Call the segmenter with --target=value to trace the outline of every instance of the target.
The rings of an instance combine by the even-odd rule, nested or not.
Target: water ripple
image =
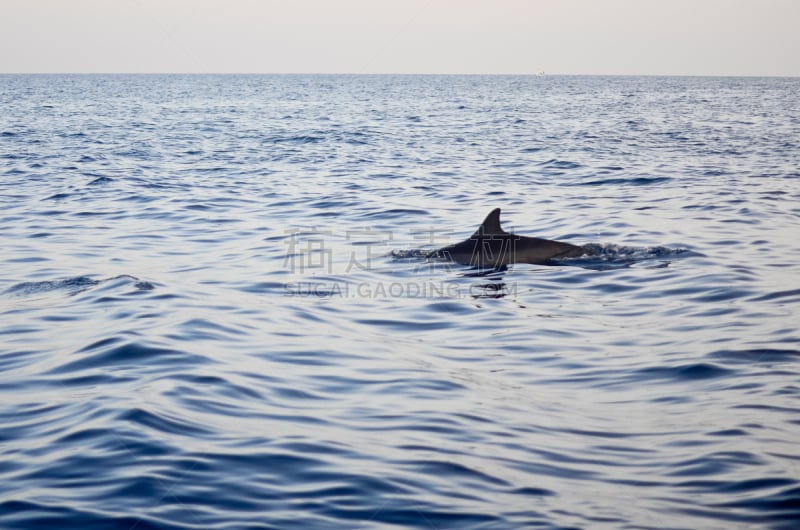
[[[800,518],[797,441],[800,437],[798,300],[798,93],[795,79],[468,76],[45,76],[0,75],[3,124],[0,128],[0,241],[0,527],[11,528],[227,529],[232,528],[649,528],[794,527]],[[431,251],[469,236],[488,211],[498,206],[514,232],[584,245],[590,255],[538,265],[517,264],[502,270],[479,270],[428,258]]]

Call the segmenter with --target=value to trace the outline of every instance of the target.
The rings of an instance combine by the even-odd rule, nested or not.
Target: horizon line
[[[148,71],[144,72],[126,71],[19,71],[15,72],[0,72],[0,75],[216,75],[220,76],[229,75],[244,75],[307,76],[423,76],[483,76],[508,77],[512,76],[523,77],[708,77],[731,78],[800,78],[800,74],[754,74],[750,73],[724,74],[666,73],[551,73],[545,72],[535,73],[482,73],[478,72],[456,73],[408,72],[264,72],[212,72],[190,71]]]

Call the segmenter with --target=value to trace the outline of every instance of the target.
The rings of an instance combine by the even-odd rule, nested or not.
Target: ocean
[[[638,529],[797,528],[800,511],[800,78],[324,75],[1,75],[0,91],[0,528],[161,529]],[[493,208],[501,208],[506,231],[589,246],[594,255],[491,271],[429,258],[432,250],[469,237]]]

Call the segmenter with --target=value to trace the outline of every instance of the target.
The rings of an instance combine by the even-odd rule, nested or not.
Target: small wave
[[[139,342],[125,342],[119,337],[110,337],[88,345],[76,352],[71,358],[67,358],[64,363],[52,369],[51,373],[61,375],[68,373],[94,369],[105,370],[112,368],[121,369],[125,368],[143,370],[162,370],[169,366],[198,365],[209,361],[199,355],[180,350],[157,346],[153,346]]]
[[[50,281],[50,280],[35,282],[24,282],[14,285],[6,290],[4,294],[12,294],[21,296],[32,295],[60,290],[65,290],[71,294],[75,294],[98,284],[99,280],[94,280],[86,276],[79,276],[62,280]]]
[[[791,302],[796,302],[800,301],[800,289],[793,289],[791,290],[775,291],[752,298],[751,301],[766,301],[779,300],[786,303]]]
[[[304,145],[302,144],[312,144],[321,142],[325,139],[321,136],[305,135],[298,135],[294,136],[281,136],[264,139],[266,143],[277,144],[283,144],[283,143]]]
[[[67,292],[70,296],[75,295],[97,285],[114,280],[123,279],[129,279],[135,282],[134,286],[137,290],[141,290],[145,291],[155,289],[153,284],[130,275],[119,275],[117,276],[96,280],[86,276],[80,276],[58,280],[49,280],[34,282],[22,282],[14,285],[7,289],[3,294],[22,296],[30,296],[57,291],[62,291]]]
[[[136,528],[140,530],[179,530],[191,528],[187,525],[166,523],[146,514],[128,515],[115,516],[66,506],[15,500],[9,500],[0,504],[0,512],[3,516],[8,528],[46,528],[55,526],[65,528]]]
[[[663,366],[646,368],[638,371],[636,379],[640,381],[648,379],[659,379],[676,381],[687,381],[709,379],[721,377],[735,373],[735,371],[721,367],[717,365],[709,363],[697,363],[693,364],[678,366]]]
[[[119,420],[131,422],[138,426],[169,434],[184,435],[190,435],[196,438],[211,435],[213,431],[203,426],[190,421],[163,413],[152,412],[139,407],[124,411],[118,417]]]
[[[617,185],[642,186],[665,183],[673,180],[669,177],[636,177],[634,178],[612,178],[595,180],[578,182],[570,182],[563,184],[566,186],[608,186]]]
[[[646,259],[672,257],[692,252],[684,248],[671,248],[662,246],[644,247],[639,247],[625,246],[609,243],[607,244],[587,244],[582,246],[594,256],[597,257],[604,257],[616,259],[620,258],[641,260]]]
[[[88,185],[95,185],[104,184],[108,183],[113,182],[113,179],[109,177],[103,176],[99,176],[89,183]]]
[[[800,350],[794,349],[766,348],[748,349],[736,350],[728,349],[716,351],[710,354],[710,357],[723,360],[728,363],[734,362],[750,364],[757,363],[772,363],[795,362],[800,359]]]
[[[72,195],[70,193],[66,193],[62,192],[61,193],[57,193],[50,196],[45,199],[46,200],[58,200],[68,198]]]
[[[402,250],[392,250],[389,254],[390,257],[395,260],[424,259],[429,258],[433,250],[427,249],[404,249]]]
[[[581,246],[586,250],[586,254],[582,256],[550,261],[555,265],[572,265],[590,269],[603,270],[626,268],[645,262],[658,261],[655,267],[665,267],[669,265],[672,259],[697,255],[686,248],[672,248],[660,246],[648,247],[637,247],[609,244],[588,244]]]
[[[550,168],[565,169],[576,169],[582,167],[581,164],[574,162],[566,160],[551,159],[546,161],[539,164],[539,165]]]

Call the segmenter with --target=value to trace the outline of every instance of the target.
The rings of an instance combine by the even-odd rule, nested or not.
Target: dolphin
[[[501,268],[512,263],[544,264],[553,259],[575,257],[590,254],[590,251],[582,247],[567,243],[532,237],[520,236],[503,230],[500,223],[501,208],[496,208],[490,212],[472,236],[465,240],[431,252],[428,256],[450,260],[458,263],[481,268]]]

